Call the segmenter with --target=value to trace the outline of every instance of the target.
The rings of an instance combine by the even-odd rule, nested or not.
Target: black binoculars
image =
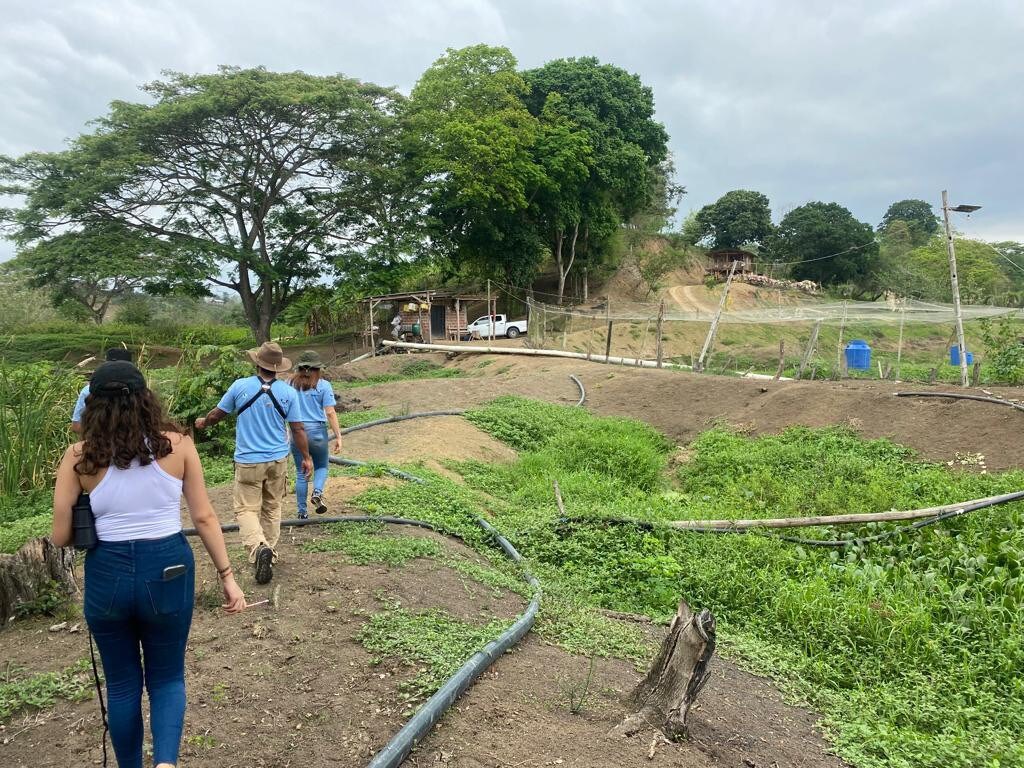
[[[89,550],[95,547],[98,541],[94,516],[88,494],[80,493],[72,508],[72,521],[73,543],[74,548],[78,550]]]

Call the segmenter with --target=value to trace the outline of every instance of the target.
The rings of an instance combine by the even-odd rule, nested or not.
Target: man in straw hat
[[[233,504],[243,543],[248,547],[250,562],[254,564],[256,582],[262,584],[270,581],[277,556],[274,549],[279,539],[283,499],[286,492],[287,457],[290,451],[286,425],[290,426],[293,441],[302,458],[300,470],[308,479],[313,468],[295,389],[277,379],[277,374],[291,370],[292,364],[277,343],[266,342],[257,349],[249,350],[247,354],[256,366],[256,375],[236,380],[209,414],[195,421],[196,429],[201,430],[214,425],[231,413],[237,413],[236,428],[235,473],[233,489]]]

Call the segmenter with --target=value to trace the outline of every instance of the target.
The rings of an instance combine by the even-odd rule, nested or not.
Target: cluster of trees
[[[799,280],[810,280],[844,291],[855,298],[875,299],[888,291],[915,298],[939,301],[952,300],[946,246],[935,211],[926,201],[914,199],[893,202],[877,227],[857,220],[849,210],[836,203],[812,202],[790,210],[776,226],[772,222],[768,197],[753,190],[733,190],[696,212],[685,221],[682,234],[688,242],[718,249],[742,248],[756,254],[761,262],[775,264],[780,272]],[[1016,243],[991,244],[957,237],[956,242],[959,275],[963,300],[973,303],[1024,303],[1024,245]]]
[[[653,93],[634,75],[591,58],[559,60],[522,72],[509,50],[481,45],[447,52],[425,72],[407,99],[396,91],[350,78],[224,67],[215,74],[171,74],[144,87],[149,103],[114,102],[92,131],[75,138],[64,151],[0,159],[0,192],[21,199],[22,206],[0,212],[0,220],[20,251],[12,266],[36,286],[47,286],[58,303],[76,303],[99,322],[113,300],[136,293],[200,295],[218,289],[236,293],[257,340],[267,339],[273,322],[291,303],[332,275],[350,292],[390,290],[425,260],[441,279],[474,274],[496,275],[515,285],[528,285],[546,258],[555,261],[562,291],[570,271],[600,265],[619,226],[680,191],[671,184],[665,128],[653,118]]]

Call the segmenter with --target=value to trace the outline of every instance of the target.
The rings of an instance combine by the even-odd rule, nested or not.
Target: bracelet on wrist
[[[223,577],[228,574],[232,572],[232,567],[229,563],[229,565],[222,569],[216,569],[219,576]]]

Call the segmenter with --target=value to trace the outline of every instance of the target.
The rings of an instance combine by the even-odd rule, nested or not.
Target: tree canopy
[[[848,209],[836,203],[812,202],[791,210],[779,224],[771,240],[770,249],[773,259],[789,263],[790,271],[795,278],[813,280],[824,285],[850,284],[859,295],[870,289],[870,279],[878,263],[879,248],[871,225],[858,221]]]
[[[931,205],[925,201],[917,199],[905,199],[894,203],[890,205],[878,227],[878,232],[886,232],[897,222],[904,222],[909,230],[914,245],[924,245],[939,229],[939,222]]]
[[[388,240],[395,206],[381,180],[380,155],[392,137],[400,96],[394,91],[340,76],[317,76],[225,67],[213,75],[172,74],[143,88],[153,103],[114,102],[94,132],[79,136],[66,151],[3,159],[0,175],[8,181],[2,191],[25,196],[26,205],[11,217],[16,242],[25,249],[112,227],[151,238],[176,253],[190,255],[192,266],[211,264],[206,280],[238,293],[256,339],[267,340],[271,323],[299,288],[319,279],[342,247],[370,248]],[[191,269],[176,277],[193,280]]]
[[[1003,267],[998,253],[988,243],[964,238],[955,238],[954,241],[961,298],[967,304],[1002,303],[1013,285]],[[908,268],[916,275],[915,285],[907,290],[908,295],[931,300],[948,302],[952,301],[952,291],[946,242],[945,237],[940,235],[932,238],[926,245],[916,248],[907,255]]]
[[[766,244],[772,232],[772,227],[769,200],[764,194],[749,190],[733,190],[723,195],[716,202],[703,207],[696,214],[692,236],[697,238],[695,242],[707,242],[712,248],[737,248],[748,244],[759,246]]]

